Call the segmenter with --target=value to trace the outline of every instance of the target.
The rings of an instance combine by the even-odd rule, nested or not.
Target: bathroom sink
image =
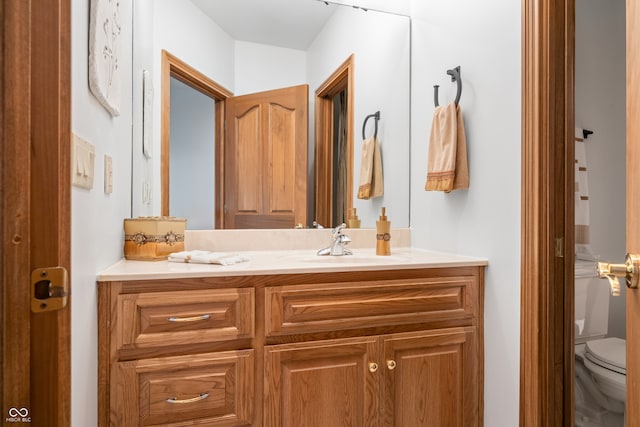
[[[360,253],[356,250],[352,255],[333,256],[329,255],[323,256],[319,256],[312,252],[297,253],[295,254],[285,256],[285,259],[290,260],[294,262],[318,264],[352,264],[359,265],[366,264],[377,265],[397,262],[406,258],[404,257],[391,255],[389,256],[378,256],[368,253]]]

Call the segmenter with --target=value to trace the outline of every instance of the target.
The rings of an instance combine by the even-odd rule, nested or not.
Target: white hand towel
[[[182,262],[191,263],[208,264],[231,265],[250,260],[248,256],[235,253],[212,252],[199,250],[195,250],[191,251],[184,251],[170,254],[168,260],[171,262]]]
[[[194,250],[190,251],[184,251],[172,253],[169,256],[169,260],[175,262],[189,262],[194,255],[196,256],[208,253],[208,251],[198,250]]]

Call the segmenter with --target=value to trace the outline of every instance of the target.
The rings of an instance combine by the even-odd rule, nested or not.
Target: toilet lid
[[[597,340],[587,341],[585,348],[585,356],[592,362],[607,369],[626,375],[626,341],[619,338],[611,337]]]

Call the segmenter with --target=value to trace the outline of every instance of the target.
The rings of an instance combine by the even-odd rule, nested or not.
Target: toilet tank
[[[608,320],[610,289],[607,280],[603,279],[599,279],[596,275],[596,263],[592,261],[575,260],[575,342],[580,343],[591,339],[595,339],[605,337],[608,331]]]

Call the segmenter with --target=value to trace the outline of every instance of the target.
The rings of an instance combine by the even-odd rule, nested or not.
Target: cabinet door
[[[377,364],[378,337],[355,338],[269,346],[265,347],[265,394],[264,427],[360,427],[377,427],[379,423],[379,396],[382,371]]]
[[[120,377],[112,381],[111,396],[112,407],[110,424],[118,427],[139,426],[167,426],[204,425],[216,427],[247,426],[251,424],[253,416],[254,359],[253,350],[234,351],[184,356],[141,360],[117,363],[115,374]]]
[[[392,335],[382,337],[384,358],[381,368],[385,370],[385,379],[383,387],[383,425],[399,427],[458,427],[479,426],[483,423],[480,412],[481,387],[482,383],[479,370],[482,361],[475,336],[476,327],[465,327]]]

